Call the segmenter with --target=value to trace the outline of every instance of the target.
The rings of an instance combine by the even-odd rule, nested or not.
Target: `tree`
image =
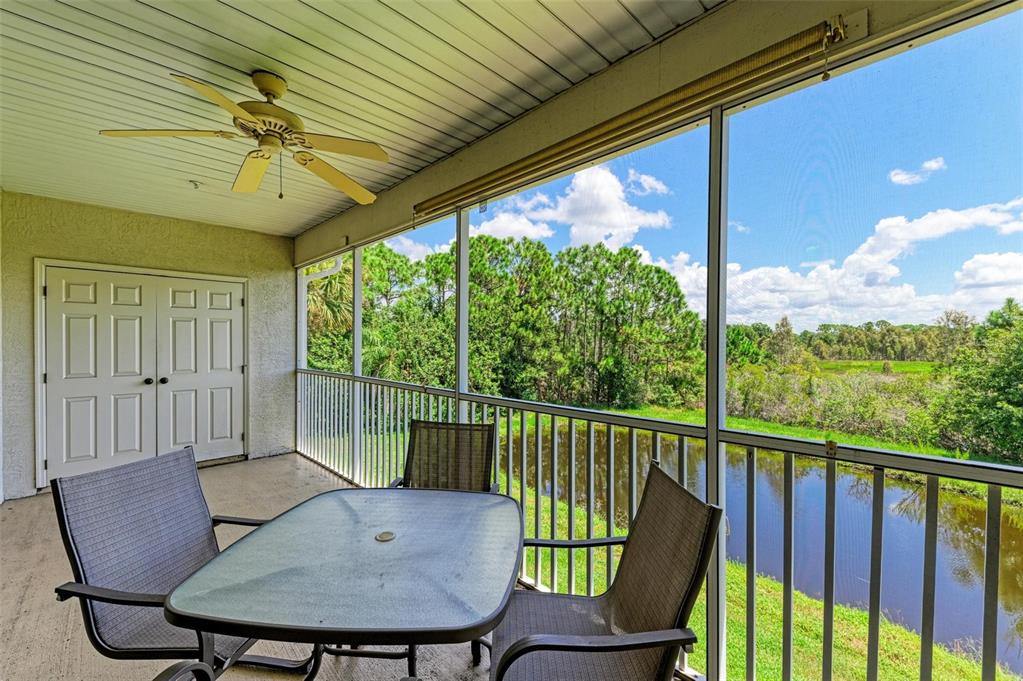
[[[949,366],[950,390],[944,397],[936,402],[933,411],[943,446],[1023,462],[1023,315],[1015,301],[1010,297],[1000,309],[990,315],[976,335],[977,342],[960,344]]]
[[[313,334],[328,332],[337,332],[350,331],[353,317],[352,303],[353,288],[352,284],[353,264],[351,255],[337,256],[342,259],[338,273],[310,281],[307,288],[307,316],[309,332]],[[312,274],[334,266],[334,260],[305,268],[305,274]]]
[[[766,349],[771,358],[780,365],[787,365],[795,363],[798,358],[799,350],[794,332],[787,316],[783,316],[776,325],[774,331],[766,341]]]

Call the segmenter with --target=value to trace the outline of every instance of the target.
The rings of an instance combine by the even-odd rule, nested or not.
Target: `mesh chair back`
[[[412,420],[410,427],[410,437],[402,484],[406,487],[489,491],[492,483],[492,472],[496,424],[468,424],[446,423]]]
[[[626,632],[652,631],[686,626],[691,611],[702,586],[721,516],[720,508],[705,504],[686,490],[658,467],[651,466],[646,485],[636,517],[630,529],[616,576],[607,594],[609,618],[614,629]]]
[[[81,475],[53,480],[51,484],[60,528],[76,581],[92,585],[128,591],[166,594],[219,552],[209,511],[200,486],[192,449],[188,447],[158,457]],[[87,627],[104,643],[128,638],[145,616],[139,607],[90,602],[84,610]]]

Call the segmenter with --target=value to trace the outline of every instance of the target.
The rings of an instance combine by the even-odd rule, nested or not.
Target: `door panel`
[[[162,453],[189,444],[193,445],[199,460],[243,453],[242,430],[244,376],[241,369],[244,354],[242,294],[243,289],[240,283],[167,278],[157,298],[158,375],[168,381],[159,384],[158,417],[158,451]]]
[[[77,474],[156,455],[156,386],[144,384],[144,379],[156,375],[156,278],[139,275],[50,267],[46,269],[45,346],[47,381],[45,387],[47,472],[50,478]]]

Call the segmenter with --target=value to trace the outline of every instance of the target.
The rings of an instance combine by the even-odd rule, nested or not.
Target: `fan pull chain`
[[[278,199],[284,199],[283,190],[283,158],[281,154],[278,154],[279,160],[279,192]]]

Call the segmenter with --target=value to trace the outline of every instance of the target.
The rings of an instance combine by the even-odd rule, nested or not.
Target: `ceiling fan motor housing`
[[[246,101],[237,103],[240,107],[260,121],[259,126],[243,119],[235,118],[233,122],[236,128],[246,136],[259,140],[262,147],[264,136],[274,136],[280,142],[276,145],[277,151],[282,146],[303,146],[305,141],[302,135],[305,126],[297,115],[270,102]]]

